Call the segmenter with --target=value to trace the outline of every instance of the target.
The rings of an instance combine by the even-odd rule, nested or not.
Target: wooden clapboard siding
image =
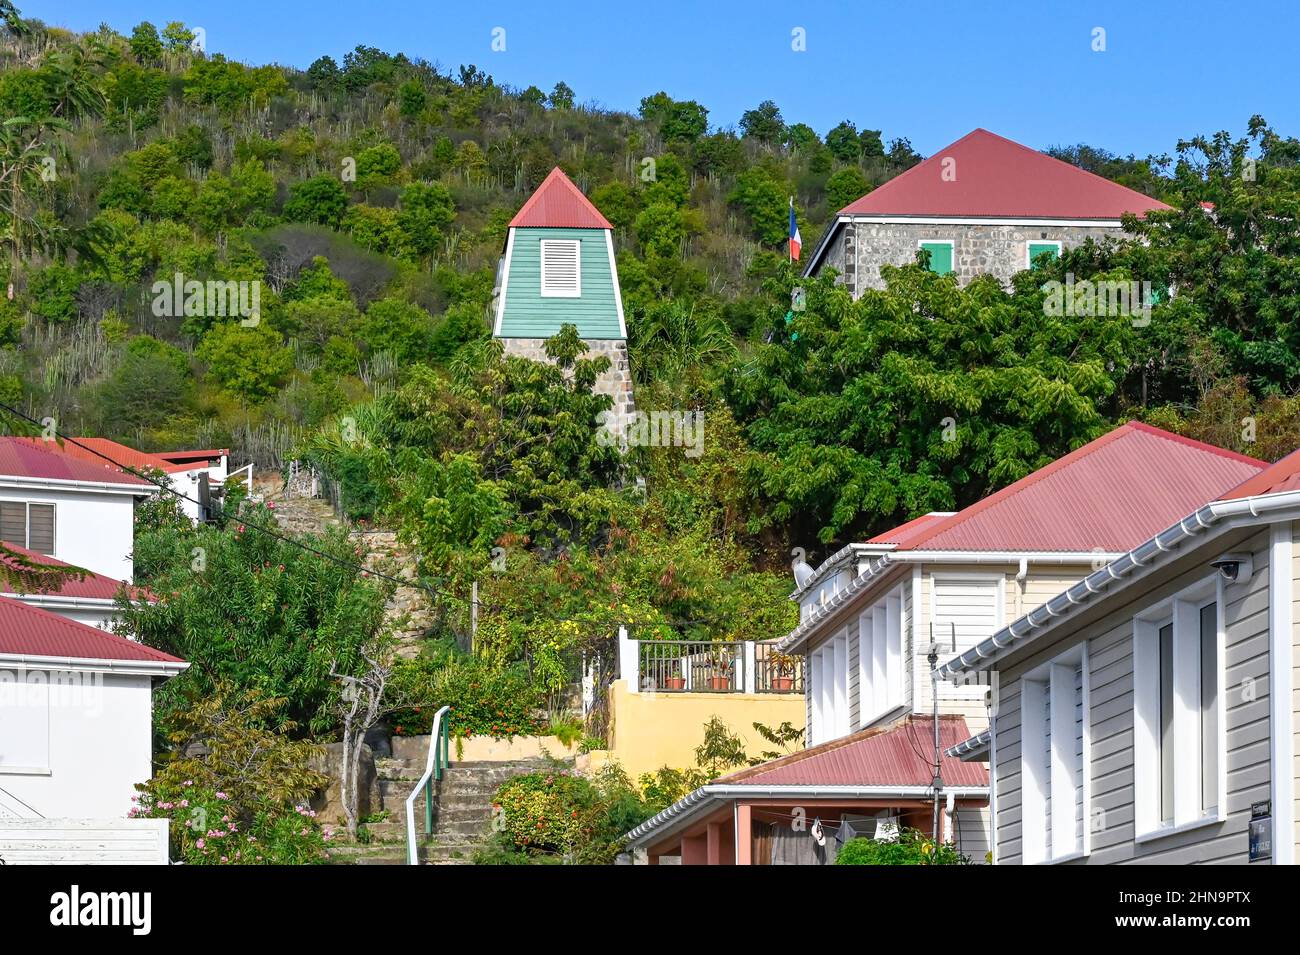
[[[496,335],[502,338],[547,338],[557,334],[564,323],[575,325],[581,338],[587,340],[620,339],[625,337],[619,321],[616,268],[610,256],[609,232],[602,229],[539,228],[514,228],[510,234],[502,311]],[[581,294],[577,297],[544,297],[541,293],[541,241],[556,239],[578,240],[581,244],[580,268]]]
[[[1293,806],[1293,819],[1300,820],[1300,522],[1293,522],[1292,529],[1293,552],[1292,591],[1293,596],[1292,615],[1292,678],[1291,682],[1292,702]],[[1296,849],[1295,858],[1300,860],[1300,825],[1297,824],[1295,838]]]
[[[7,865],[164,865],[168,863],[168,819],[14,819],[0,818],[0,856]]]
[[[1270,798],[1268,664],[1269,642],[1269,534],[1265,530],[1230,548],[1253,553],[1254,571],[1249,583],[1224,592],[1226,645],[1224,685],[1226,745],[1227,820],[1138,844],[1134,837],[1134,778],[1133,619],[1135,614],[1209,577],[1208,559],[1228,547],[1211,542],[1190,552],[1123,595],[1103,617],[1082,627],[1067,623],[1033,652],[1000,669],[1000,706],[997,714],[996,827],[999,863],[1021,863],[1021,675],[1087,639],[1088,645],[1089,728],[1092,748],[1087,772],[1091,783],[1090,827],[1091,853],[1078,863],[1092,864],[1245,862],[1250,803]]]

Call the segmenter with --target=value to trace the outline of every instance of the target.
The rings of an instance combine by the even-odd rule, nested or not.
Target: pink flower
[[[196,847],[201,850],[205,848],[206,842],[204,838],[199,838],[196,842]]]
[[[229,796],[225,792],[219,791],[215,793],[216,798],[223,800],[228,800]]]

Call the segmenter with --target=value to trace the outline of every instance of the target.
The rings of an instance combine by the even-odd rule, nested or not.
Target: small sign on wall
[[[1249,863],[1271,860],[1272,825],[1271,820],[1271,800],[1252,803],[1249,827]]]

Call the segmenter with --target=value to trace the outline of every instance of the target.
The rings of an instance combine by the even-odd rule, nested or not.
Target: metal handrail
[[[432,780],[442,780],[443,770],[449,766],[449,721],[445,718],[450,706],[443,706],[435,714],[431,730],[431,739],[424,773],[406,800],[405,805],[409,865],[419,865],[418,858],[414,811],[414,802],[423,789],[425,795],[425,837],[432,833],[433,824],[432,803]]]

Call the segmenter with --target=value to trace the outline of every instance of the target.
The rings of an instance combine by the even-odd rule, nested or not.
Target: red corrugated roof
[[[1252,496],[1300,490],[1300,449],[1279,460],[1224,494],[1219,500],[1236,500]]]
[[[556,166],[509,223],[509,227],[537,227],[612,229],[611,224],[564,173]]]
[[[92,462],[64,453],[58,444],[36,438],[14,437],[0,437],[0,475],[56,480],[66,480],[129,485],[150,486],[147,482],[136,476],[121,472],[102,461]]]
[[[157,469],[167,473],[177,473],[195,469],[192,463],[177,463],[162,456],[141,451],[108,439],[95,437],[79,437],[62,443],[59,449],[64,453],[78,459],[111,467],[104,458],[109,458],[122,465],[141,471]]]
[[[949,513],[932,513],[922,515],[868,540],[867,544],[892,544],[903,546],[939,521],[944,520],[953,515]]]
[[[928,786],[932,784],[933,722],[931,717],[913,716],[887,727],[870,728],[718,779],[715,783],[763,786],[780,785]],[[945,785],[979,787],[988,785],[988,771],[983,763],[962,761],[944,756],[940,767]],[[966,740],[971,735],[964,720],[956,716],[940,716],[940,746],[942,750]]]
[[[931,523],[898,550],[1125,552],[1267,467],[1266,463],[1137,422],[1129,422],[948,518]]]
[[[179,663],[184,661],[158,650],[6,597],[0,597],[0,654],[39,657]]]
[[[81,568],[74,568],[82,574],[81,579],[70,577],[64,578],[57,589],[39,591],[39,595],[100,599],[113,599],[124,582]],[[54,567],[68,568],[74,566],[6,540],[6,547],[36,563]],[[127,583],[128,590],[133,598],[139,597],[145,593],[141,588],[136,588]],[[16,569],[17,565],[9,555],[0,555],[0,561]]]
[[[1117,219],[1125,212],[1141,214],[1149,210],[1171,208],[1164,203],[983,129],[977,129],[842,209],[841,214],[904,216],[983,217],[1066,219]]]

